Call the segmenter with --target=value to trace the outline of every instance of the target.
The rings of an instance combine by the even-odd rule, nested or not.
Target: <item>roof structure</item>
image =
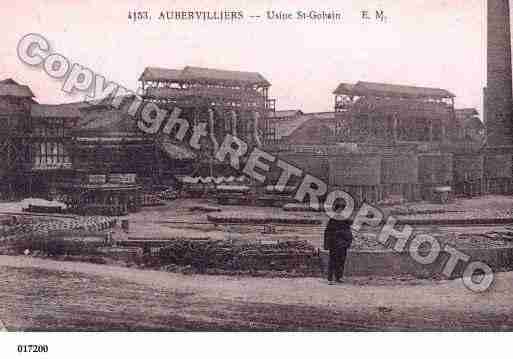
[[[281,119],[273,123],[273,126],[276,130],[276,138],[280,139],[291,136],[292,134],[311,121],[320,121],[319,125],[323,125],[322,121],[325,121],[324,124],[330,126],[332,121],[330,121],[335,119],[335,115],[334,112],[323,112],[321,113],[310,113],[304,114],[298,117],[294,117],[289,119]]]
[[[180,81],[181,79],[182,70],[162,68],[158,67],[146,67],[144,71],[139,78],[140,81],[144,80],[145,81],[154,81],[158,80],[169,81]]]
[[[479,114],[479,112],[474,108],[465,108],[461,109],[455,109],[456,116],[458,117],[462,117],[462,118],[478,116]]]
[[[356,86],[354,84],[342,83],[341,83],[334,92],[334,94],[343,94],[350,93],[354,90],[352,89]]]
[[[31,106],[31,116],[35,118],[80,118],[80,109],[88,106],[88,103],[84,102],[78,102],[76,103],[60,104],[56,105],[40,104],[35,104]]]
[[[123,116],[123,114],[110,112],[94,118],[92,120],[86,119],[78,123],[77,132],[98,132],[107,135],[114,133],[138,133],[136,122],[135,120],[127,116]]]
[[[113,98],[112,97],[108,97],[95,103],[84,101],[70,103],[56,104],[35,104],[31,106],[31,116],[35,118],[76,118],[81,117],[81,111],[93,111],[103,109],[115,109],[114,102],[120,101],[121,105],[119,106],[121,109],[131,103],[134,97],[130,95],[128,96],[121,96]]]
[[[11,78],[7,78],[7,79],[2,80],[1,79],[0,84],[13,85],[18,85],[22,86],[20,84]]]
[[[421,87],[391,84],[368,82],[359,81],[354,86],[346,83],[341,83],[334,92],[334,94],[342,94],[362,96],[371,95],[385,97],[390,96],[420,98],[453,98],[456,96],[448,91],[443,89],[435,88]]]
[[[466,108],[462,109],[455,109],[456,118],[463,126],[467,127],[471,127],[480,129],[484,129],[485,125],[479,118],[479,112],[474,108]]]
[[[0,96],[8,96],[26,98],[33,98],[34,95],[29,87],[25,85],[22,85],[10,78],[0,81]]]
[[[299,116],[305,114],[300,110],[277,110],[279,111],[275,111],[273,116],[269,117],[273,119],[276,118],[285,118]]]
[[[157,67],[147,67],[139,79],[143,81],[158,81],[156,80],[175,82],[199,81],[212,82],[222,82],[239,85],[241,84],[248,85],[257,85],[270,86],[270,83],[260,74],[256,72],[234,71],[207,68],[187,66],[182,70],[161,68]]]

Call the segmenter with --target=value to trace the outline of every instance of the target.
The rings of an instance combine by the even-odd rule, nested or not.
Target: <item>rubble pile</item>
[[[498,230],[485,233],[483,236],[493,240],[500,240],[509,242],[513,242],[513,226],[507,226],[502,230]]]
[[[317,274],[320,270],[320,258],[318,250],[305,241],[290,241],[267,243],[235,243],[231,241],[219,240],[196,240],[178,239],[165,246],[152,250],[150,255],[159,260],[157,265],[165,265],[190,266],[201,272],[214,268],[229,271],[247,271],[251,272],[266,271],[273,271],[292,272],[304,274]]]
[[[163,191],[157,196],[162,200],[167,201],[173,201],[179,198],[179,192],[173,189],[168,189]]]
[[[112,227],[116,224],[116,219],[111,217],[103,216],[93,216],[89,217],[85,217],[67,218],[47,220],[26,220],[20,223],[9,226],[4,226],[0,237],[5,240],[14,240],[23,239],[36,236],[45,236],[53,234],[77,231],[86,231],[93,232],[105,230]]]

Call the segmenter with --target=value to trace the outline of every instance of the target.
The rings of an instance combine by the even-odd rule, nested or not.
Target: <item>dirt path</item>
[[[187,275],[74,262],[60,262],[27,257],[0,256],[0,301],[1,305],[0,316],[9,330],[192,330],[416,330],[513,330],[513,309],[510,303],[513,292],[513,273],[499,274],[493,288],[488,293],[478,294],[468,291],[460,281],[398,283],[350,279],[348,283],[340,286],[327,286],[323,279],[311,278],[286,279]],[[97,312],[97,317],[88,315]]]

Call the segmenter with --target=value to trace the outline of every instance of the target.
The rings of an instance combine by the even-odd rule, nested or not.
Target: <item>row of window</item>
[[[71,163],[71,158],[65,147],[63,143],[55,142],[42,142],[34,144],[34,154],[33,152],[34,163],[36,166],[53,165]]]

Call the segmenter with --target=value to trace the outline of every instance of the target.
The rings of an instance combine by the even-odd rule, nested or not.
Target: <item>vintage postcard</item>
[[[357,332],[509,331],[513,329],[513,114],[510,8],[509,0],[477,0],[231,1],[94,1],[34,1],[2,2],[0,61],[0,330],[8,332]],[[21,335],[9,354],[51,355],[53,346],[42,340],[27,342]]]

